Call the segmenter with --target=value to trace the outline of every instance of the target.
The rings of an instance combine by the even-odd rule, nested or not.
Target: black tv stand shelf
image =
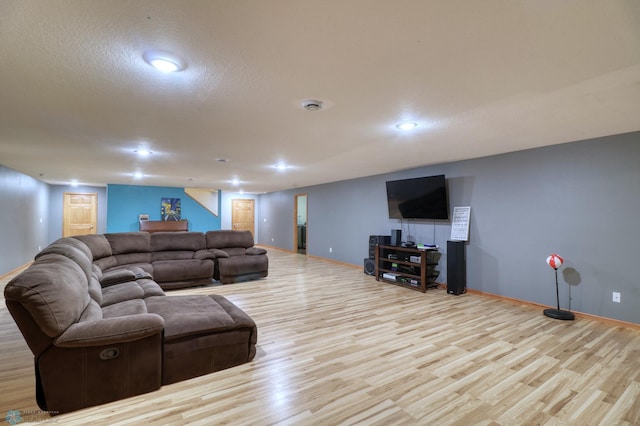
[[[426,292],[427,288],[434,288],[439,285],[435,281],[439,274],[437,268],[440,255],[438,249],[422,249],[415,247],[407,247],[387,245],[376,245],[375,256],[375,274],[376,280],[390,283],[422,292]],[[410,258],[419,256],[419,262],[412,262]]]

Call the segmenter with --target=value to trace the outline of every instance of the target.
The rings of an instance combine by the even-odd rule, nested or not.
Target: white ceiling
[[[45,0],[0,0],[0,163],[49,183],[118,184],[190,187],[267,192],[401,170],[421,166],[640,130],[640,1],[474,0],[223,0],[215,1]],[[163,74],[146,65],[141,55],[148,50],[164,50],[180,56],[188,66],[181,73]],[[306,99],[324,100],[326,108],[315,113],[301,107]],[[394,125],[405,119],[420,124],[411,132],[400,132]],[[134,156],[132,151],[145,147],[155,153],[144,161]],[[281,160],[291,166],[283,172],[272,167]],[[141,171],[145,177],[134,180],[134,171]]]

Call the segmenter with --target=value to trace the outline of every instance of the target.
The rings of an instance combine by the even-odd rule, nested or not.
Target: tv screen
[[[391,181],[386,182],[389,217],[393,219],[448,219],[448,204],[446,187],[444,175],[431,176]]]

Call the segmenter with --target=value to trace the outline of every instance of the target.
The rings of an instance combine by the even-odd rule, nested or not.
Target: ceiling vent
[[[308,111],[318,111],[322,109],[322,102],[317,100],[308,100],[303,102],[303,108]]]

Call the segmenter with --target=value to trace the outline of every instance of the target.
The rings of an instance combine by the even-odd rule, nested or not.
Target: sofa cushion
[[[198,232],[158,232],[151,234],[150,238],[151,242],[151,252],[166,251],[179,251],[183,250],[188,251],[195,251],[205,249],[206,245],[205,237],[204,233]]]
[[[111,305],[129,300],[138,299],[142,299],[144,295],[143,289],[134,281],[130,281],[113,285],[108,287],[103,288],[102,307]]]
[[[158,252],[151,252],[151,262],[154,263],[158,261],[169,260],[175,260],[194,259],[194,251],[160,251]]]
[[[140,267],[146,270],[151,269],[151,253],[148,252],[144,253],[129,253],[114,255],[117,263],[116,267],[122,265],[126,267],[129,266],[135,266]]]
[[[223,282],[231,282],[236,280],[228,281],[231,277],[247,275],[266,276],[268,269],[268,260],[267,256],[260,255],[262,256],[234,256],[227,258],[221,258],[217,260],[216,276]],[[229,279],[223,279],[223,277],[227,277]]]
[[[50,245],[35,256],[36,261],[41,257],[47,254],[54,253],[62,255],[71,259],[81,267],[87,278],[89,293],[90,296],[99,306],[102,302],[102,295],[100,285],[96,280],[96,275],[93,264],[91,261],[92,255],[87,245],[79,240],[72,238],[61,238]]]
[[[214,263],[212,260],[188,259],[183,260],[169,260],[157,261],[153,263],[154,275],[154,280],[160,283],[176,281],[182,281],[206,279],[210,279],[213,277]]]
[[[221,258],[225,258],[229,257],[229,255],[226,251],[218,249],[209,249],[209,250],[212,254],[214,257],[214,259]]]
[[[45,248],[35,256],[35,260],[47,254],[54,253],[62,255],[72,260],[78,264],[84,272],[88,281],[92,276],[93,272],[92,265],[92,255],[88,247],[78,240],[71,238],[62,238],[57,240]]]
[[[117,266],[118,262],[115,256],[109,256],[104,258],[96,259],[94,260],[94,264],[99,267],[102,271],[105,271],[109,269]]]
[[[106,239],[109,241],[113,255],[133,253],[150,253],[150,234],[146,232],[125,232],[123,233],[115,233],[105,234]]]
[[[135,282],[143,289],[143,298],[155,296],[164,296],[165,293],[158,283],[151,279],[139,279]]]
[[[214,295],[207,296],[199,295],[191,295],[189,296],[152,297],[146,300],[148,312],[157,314],[163,317],[165,321],[164,337],[166,342],[192,336],[200,335],[243,327],[254,327],[255,323],[242,311],[222,296]]]
[[[95,300],[91,300],[79,318],[79,322],[88,322],[101,320],[103,317],[102,310],[99,304]]]
[[[245,254],[248,255],[263,255],[267,253],[267,252],[265,249],[256,247],[249,247],[251,248],[247,248]]]
[[[148,278],[146,279],[152,278],[151,274],[139,267],[129,267],[125,268],[113,269],[107,271],[103,273],[100,279],[100,283],[102,287],[106,287],[124,282],[133,281],[137,279]]]
[[[91,299],[89,295],[87,278],[85,272],[72,260],[60,254],[51,253],[39,257],[31,266],[8,283],[5,289],[5,299],[18,302],[26,309],[43,332],[50,337],[56,337],[63,333],[70,325],[78,321]]]
[[[96,302],[99,305],[103,304],[102,303],[102,289],[97,279],[93,276],[92,276],[88,282],[88,286],[89,294],[92,300]]]
[[[205,234],[206,238],[206,244],[207,248],[226,249],[224,248],[235,247],[248,248],[254,246],[254,240],[250,231],[228,230],[218,230],[214,231],[209,231]]]
[[[72,325],[56,340],[55,344],[59,347],[72,348],[76,347],[81,348],[96,346],[119,344],[143,339],[153,335],[161,333],[164,325],[163,319],[159,315],[143,313],[144,314],[113,317],[91,322],[79,322]]]
[[[126,316],[133,315],[143,314],[148,312],[146,305],[143,299],[135,299],[131,300],[128,300],[118,303],[113,304],[108,306],[102,307],[103,318],[110,318]],[[165,295],[160,297],[166,297]]]
[[[210,250],[204,249],[203,250],[199,250],[195,252],[193,257],[196,259],[206,259],[215,260],[216,256],[214,252],[221,252],[220,250],[214,249]]]
[[[223,250],[223,251],[227,253],[228,257],[246,256],[245,255],[246,253],[246,249],[242,247],[228,247]]]
[[[93,256],[92,260],[102,259],[108,257],[112,255],[111,245],[105,236],[101,234],[93,234],[89,235],[84,235],[71,237],[82,242],[87,245]]]
[[[141,273],[146,277],[153,277],[153,268],[150,262],[133,262],[129,264],[126,263],[112,267],[103,271],[104,274],[111,273],[117,274],[116,270],[117,271],[125,270],[130,272],[126,272],[126,274],[133,272],[134,277],[141,277]],[[123,256],[130,256],[128,255],[120,255]]]
[[[126,282],[103,288],[102,291],[102,302],[101,306],[107,306],[125,301],[135,299],[142,299],[153,296],[163,296],[165,293],[157,283],[150,279],[138,279],[140,280]]]
[[[102,274],[100,281],[101,286],[104,288],[108,287],[125,282],[134,281],[136,277],[135,272],[130,269],[122,268],[120,269],[115,269],[109,270]]]

